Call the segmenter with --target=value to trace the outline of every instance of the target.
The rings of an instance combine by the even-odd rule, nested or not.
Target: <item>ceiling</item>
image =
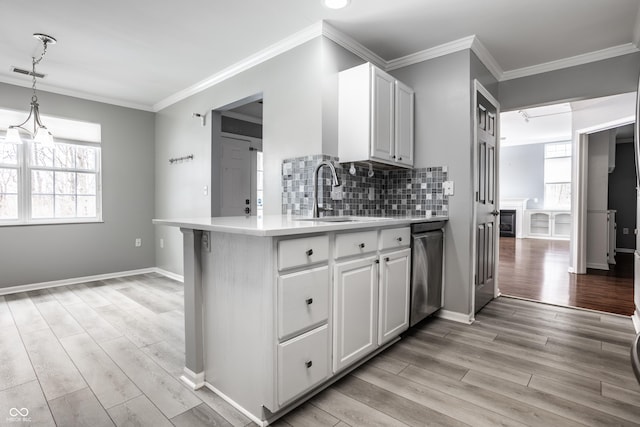
[[[55,0],[0,0],[4,22],[0,29],[0,81],[26,86],[30,85],[29,78],[10,72],[12,66],[30,69],[30,57],[38,51],[38,42],[30,36],[36,32],[50,34],[58,39],[38,68],[46,77],[39,85],[40,89],[154,111],[167,99],[294,34],[309,28],[321,20],[377,54],[386,62],[475,35],[495,61],[495,68],[505,76],[514,71],[535,72],[537,66],[571,57],[599,52],[600,57],[636,51],[640,34],[638,15],[640,2],[636,0],[543,0],[529,1],[497,0],[353,0],[346,9],[335,11],[324,8],[318,0],[186,0],[179,2],[164,0]]]

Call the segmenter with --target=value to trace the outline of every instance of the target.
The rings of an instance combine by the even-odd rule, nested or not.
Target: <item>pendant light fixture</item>
[[[33,36],[42,42],[43,46],[43,51],[39,58],[32,57],[32,88],[33,92],[30,105],[29,115],[25,121],[17,125],[9,126],[4,141],[8,143],[23,143],[21,133],[27,134],[29,138],[36,142],[49,145],[53,144],[53,136],[42,122],[40,116],[38,100],[36,90],[36,66],[41,62],[47,51],[48,44],[56,44],[56,39],[46,34],[35,33]]]

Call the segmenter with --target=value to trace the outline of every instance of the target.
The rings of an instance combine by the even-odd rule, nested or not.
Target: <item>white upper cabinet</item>
[[[369,63],[358,66],[339,73],[339,154],[340,162],[349,162],[372,161],[400,167],[413,167],[414,137],[414,94],[413,90],[390,75]]]

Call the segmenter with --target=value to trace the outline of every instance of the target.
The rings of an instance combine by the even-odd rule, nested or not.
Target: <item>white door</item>
[[[399,163],[413,167],[414,139],[414,91],[409,87],[400,82],[395,81],[395,160]]]
[[[499,215],[497,201],[497,152],[498,104],[482,86],[476,82],[475,101],[475,148],[476,152],[475,179],[475,207],[476,213],[475,236],[474,312],[478,312],[481,308],[493,299],[495,294],[495,283],[496,263],[498,251],[498,228],[496,224]]]
[[[410,279],[410,265],[411,249],[405,249],[387,254],[381,255],[380,266],[380,279],[379,298],[380,302],[378,334],[378,343],[381,345],[396,337],[408,328],[409,322],[409,301]]]
[[[372,104],[371,109],[372,131],[371,140],[371,156],[383,160],[390,161],[394,155],[394,89],[395,81],[393,77],[373,66],[371,78],[372,80]]]
[[[227,137],[221,137],[221,173],[220,180],[221,216],[238,216],[251,214],[252,201],[254,196],[251,183],[252,171],[251,151],[250,142],[246,140]]]
[[[336,372],[356,361],[377,347],[378,274],[377,257],[373,256],[360,259],[336,264],[334,273],[334,345],[333,370]]]

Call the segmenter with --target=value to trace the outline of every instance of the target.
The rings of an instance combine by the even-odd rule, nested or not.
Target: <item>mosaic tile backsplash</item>
[[[342,187],[342,200],[331,200],[332,187],[329,167],[323,167],[320,172],[319,187],[320,206],[332,210],[320,215],[331,216],[355,215],[360,216],[425,216],[448,215],[448,197],[443,196],[442,183],[447,180],[447,167],[392,170],[385,170],[373,167],[371,176],[367,165],[355,164],[356,175],[349,174],[350,163],[338,164],[338,158],[325,155],[312,155],[284,160],[282,166],[282,212],[286,214],[310,216],[313,208],[313,175],[315,167],[323,160],[329,160],[333,162]]]

